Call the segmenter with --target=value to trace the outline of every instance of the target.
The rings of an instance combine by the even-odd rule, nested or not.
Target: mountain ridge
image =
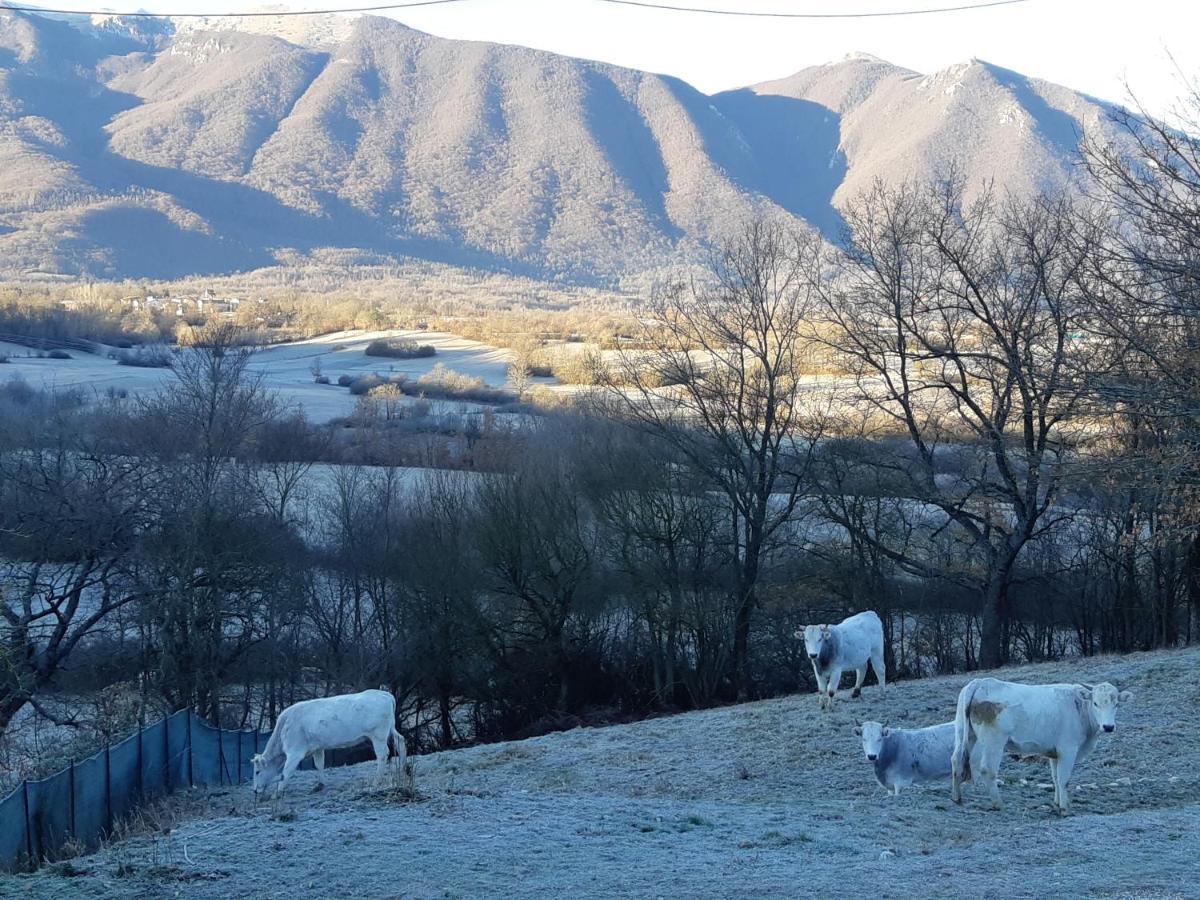
[[[976,60],[926,76],[862,53],[746,88],[706,95],[677,78],[510,45],[442,39],[376,16],[308,23],[285,41],[258,19],[252,28],[147,25],[112,17],[67,21],[9,12],[0,21],[0,274],[6,277],[162,278],[243,271],[318,255],[424,260],[582,283],[604,282],[694,258],[742,219],[767,215],[836,235],[841,225],[839,206],[876,179],[917,178],[954,165],[975,185],[992,179],[1020,194],[1066,183],[1079,132],[1104,126],[1105,106],[1072,91]]]

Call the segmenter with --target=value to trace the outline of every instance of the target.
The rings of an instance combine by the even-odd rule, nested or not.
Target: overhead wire
[[[411,1],[367,6],[305,10],[257,11],[224,13],[208,12],[157,13],[144,11],[128,12],[116,12],[112,10],[87,10],[52,8],[39,6],[4,4],[0,5],[0,12],[8,11],[70,15],[113,16],[124,18],[150,18],[154,19],[191,18],[245,18],[326,15],[342,13],[363,13],[471,2],[471,0],[409,0]]]
[[[892,10],[837,12],[782,12],[741,10],[675,5],[644,0],[594,0],[604,3],[655,10],[742,17],[801,19],[851,19],[913,16],[976,10],[1027,3],[1034,0],[985,0],[979,3],[940,7]]]
[[[848,19],[901,17],[971,11],[1029,3],[1034,0],[984,0],[976,3],[937,7],[890,10],[838,12],[797,12],[740,10],[678,5],[641,0],[593,0],[601,3],[661,11],[740,17],[798,19]],[[128,12],[117,12],[110,10],[80,10],[9,4],[0,5],[0,12],[6,11],[71,15],[116,16],[126,18],[237,18],[282,17],[378,12],[470,2],[472,0],[411,0],[403,2],[364,6],[303,10],[261,11],[218,13],[208,12],[157,13],[144,11]]]

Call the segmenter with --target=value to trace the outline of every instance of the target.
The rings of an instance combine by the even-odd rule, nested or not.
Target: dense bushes
[[[119,365],[146,368],[170,368],[173,364],[174,358],[170,349],[164,346],[150,346],[116,350],[111,355]]]
[[[413,359],[433,357],[437,354],[436,348],[431,345],[421,345],[411,340],[375,340],[368,344],[364,352],[366,356],[400,359]]]
[[[374,373],[347,380],[350,393],[356,396],[363,396],[384,385],[394,386],[398,391],[408,396],[491,404],[506,404],[515,402],[517,398],[512,392],[489,386],[483,379],[454,371],[439,363],[428,372],[413,381],[401,373],[384,374]]]

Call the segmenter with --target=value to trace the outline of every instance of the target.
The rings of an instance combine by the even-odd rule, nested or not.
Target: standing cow
[[[951,758],[954,746],[955,724],[951,722],[919,729],[895,729],[877,722],[867,721],[856,727],[854,732],[861,736],[864,754],[867,760],[872,763],[877,781],[894,795],[899,795],[901,788],[916,783],[947,779],[951,777]]]
[[[952,800],[961,804],[961,784],[974,771],[988,785],[993,809],[1002,808],[996,777],[1005,752],[1022,757],[1038,757],[1048,759],[1054,788],[1054,801],[1061,815],[1069,811],[1068,785],[1076,763],[1090,753],[1100,733],[1114,732],[1117,705],[1132,701],[1132,694],[1105,683],[1095,685],[1073,684],[1029,685],[984,678],[971,680],[959,694],[955,723],[955,743],[952,759]]]
[[[383,690],[367,690],[363,692],[297,702],[281,712],[263,753],[253,757],[253,789],[256,797],[278,782],[276,796],[281,795],[290,777],[305,758],[312,756],[318,775],[318,788],[323,771],[325,750],[352,747],[367,738],[371,741],[378,764],[378,775],[381,779],[386,770],[389,742],[395,747],[400,767],[411,780],[412,770],[406,759],[406,743],[395,727],[395,699],[391,693]]]
[[[866,611],[850,617],[836,625],[809,625],[795,632],[795,637],[803,639],[815,673],[821,708],[832,710],[835,696],[843,671],[856,670],[857,678],[851,697],[860,697],[869,662],[874,670],[882,692],[886,693],[886,672],[884,660],[884,642],[882,622],[874,611]]]

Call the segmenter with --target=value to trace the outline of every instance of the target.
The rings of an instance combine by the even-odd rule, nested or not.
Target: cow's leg
[[[820,708],[824,709],[826,705],[826,680],[814,662],[813,669],[816,682]]]
[[[856,670],[856,681],[852,693],[852,699],[861,697],[861,689],[865,681],[867,670],[867,665],[865,662],[862,666]]]
[[[371,737],[374,752],[377,760],[377,780],[381,785],[384,781],[389,754],[388,743],[388,739],[386,735],[383,739]]]
[[[312,752],[312,757],[317,774],[317,783],[313,791],[319,791],[324,789],[323,778],[323,772],[325,761],[325,752],[323,748]]]
[[[303,760],[303,755],[294,753],[288,753],[283,768],[280,782],[275,794],[276,798],[280,797],[283,793],[291,777]]]
[[[993,739],[989,742],[979,741],[979,774],[988,789],[992,808],[997,811],[1003,808],[997,779],[1006,741],[1002,736],[999,740]]]
[[[1056,788],[1056,801],[1060,815],[1067,815],[1070,811],[1070,802],[1068,787],[1077,759],[1077,750],[1058,750],[1059,755],[1056,762],[1052,760],[1052,773],[1054,777]]]
[[[886,689],[887,677],[883,651],[881,647],[871,656],[871,666],[875,673],[879,684],[881,695],[886,695]]]
[[[833,710],[836,693],[839,687],[843,671],[839,668],[834,668],[830,673],[826,688],[826,692],[828,699],[828,709]]]

